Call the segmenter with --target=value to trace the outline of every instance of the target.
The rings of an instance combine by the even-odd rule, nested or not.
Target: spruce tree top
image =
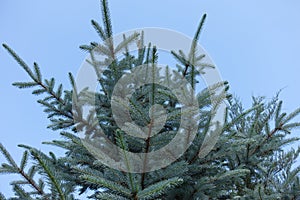
[[[203,15],[192,42],[189,52],[175,51],[170,52],[178,63],[175,71],[166,66],[163,71],[158,64],[159,50],[150,44],[144,44],[144,32],[125,35],[121,43],[115,44],[107,0],[101,0],[103,26],[92,20],[92,24],[101,40],[79,47],[89,53],[87,61],[94,70],[99,84],[98,92],[92,92],[86,88],[79,88],[76,79],[69,73],[71,89],[64,89],[60,83],[57,87],[54,78],[43,79],[37,62],[30,68],[7,44],[2,45],[26,72],[32,80],[23,82],[17,82],[12,85],[21,88],[33,88],[33,94],[42,96],[38,103],[42,105],[50,121],[48,128],[60,131],[62,138],[44,143],[62,148],[66,155],[58,158],[53,152],[45,153],[31,146],[19,145],[25,150],[21,163],[18,165],[1,143],[0,150],[7,161],[0,168],[1,174],[18,174],[21,178],[11,183],[15,196],[8,199],[57,199],[61,200],[82,199],[215,199],[300,199],[299,167],[292,167],[299,154],[300,150],[283,151],[283,147],[299,139],[287,137],[300,123],[292,121],[299,114],[300,108],[289,114],[282,112],[282,104],[277,95],[270,101],[260,97],[253,97],[253,106],[245,110],[240,102],[228,93],[228,82],[219,82],[197,93],[198,77],[213,66],[203,62],[205,56],[197,51],[197,43],[207,15]],[[164,148],[179,135],[183,136],[172,147],[173,151],[165,151],[162,157],[150,157],[151,153]],[[224,123],[213,122],[217,110],[223,102],[227,104]],[[129,45],[137,44],[137,52],[129,52]],[[161,160],[169,163],[164,167],[155,168]],[[86,112],[85,107],[94,106],[93,110]],[[114,166],[110,166],[106,158],[111,158]],[[185,149],[178,157],[177,149]],[[99,55],[106,58],[98,61]],[[6,199],[1,193],[0,199]],[[170,87],[170,82],[177,87]],[[126,92],[133,92],[129,97]],[[122,51],[122,57],[117,56]]]

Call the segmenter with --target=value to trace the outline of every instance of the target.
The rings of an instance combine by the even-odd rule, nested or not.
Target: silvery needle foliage
[[[93,20],[91,21],[101,40],[79,47],[90,54],[90,64],[93,66],[101,87],[97,93],[92,93],[86,90],[78,91],[73,75],[69,73],[71,89],[64,89],[61,84],[56,84],[55,78],[44,79],[37,63],[30,67],[6,44],[2,45],[25,71],[29,76],[29,81],[13,83],[17,88],[33,88],[32,94],[40,96],[38,103],[44,107],[44,111],[50,121],[48,129],[59,130],[62,138],[44,144],[60,147],[66,154],[60,158],[51,152],[47,153],[30,146],[19,145],[24,151],[21,163],[17,163],[1,143],[0,150],[6,161],[0,167],[0,174],[18,174],[19,178],[10,183],[14,192],[13,197],[7,198],[1,194],[0,199],[33,200],[39,199],[48,200],[57,199],[61,200],[84,199],[162,199],[300,199],[299,166],[293,165],[299,154],[299,149],[283,150],[284,147],[299,139],[289,136],[294,129],[299,127],[300,123],[295,122],[294,118],[299,115],[300,108],[291,113],[282,112],[283,103],[279,99],[277,94],[270,102],[262,97],[253,97],[253,104],[249,109],[245,109],[240,101],[228,94],[228,82],[217,84],[210,90],[204,89],[197,95],[200,117],[196,135],[187,151],[174,162],[164,168],[144,173],[133,173],[109,168],[91,154],[95,145],[100,145],[107,154],[114,154],[114,145],[124,150],[117,159],[128,158],[127,151],[138,153],[146,153],[162,148],[174,138],[180,125],[181,114],[178,99],[165,87],[155,84],[149,84],[136,90],[130,99],[130,116],[135,123],[126,124],[126,130],[136,134],[142,132],[139,128],[147,125],[151,119],[148,112],[151,106],[157,104],[162,105],[167,112],[166,122],[157,134],[150,138],[132,137],[119,128],[112,115],[111,98],[116,83],[124,74],[140,65],[154,66],[158,59],[158,50],[152,44],[144,44],[143,32],[125,36],[120,44],[115,45],[112,39],[113,35],[111,19],[107,0],[101,0],[102,25]],[[194,89],[198,83],[196,78],[208,68],[215,67],[201,63],[205,55],[198,55],[196,46],[207,15],[203,15],[195,35],[189,52],[171,52],[177,62],[177,73],[185,77]],[[210,126],[210,122],[214,116],[213,107],[217,106],[215,102],[226,102],[227,106],[225,124],[220,128],[221,134],[214,148],[206,155],[201,157],[201,146]],[[91,104],[91,95],[96,99],[96,110],[85,119],[81,108],[83,104]],[[128,51],[128,45],[136,44],[139,50],[133,53]],[[105,60],[99,61],[95,55],[97,52],[105,56]],[[167,66],[163,78],[172,78],[169,74],[170,70]],[[84,140],[77,134],[83,131],[88,139]],[[102,75],[98,66],[107,66]],[[123,53],[122,58],[117,58],[116,53]],[[158,112],[153,115],[159,118],[162,114]],[[195,66],[201,66],[200,70],[195,70]],[[129,166],[132,160],[127,159]],[[216,92],[222,90],[222,95]],[[96,127],[101,127],[101,133]]]

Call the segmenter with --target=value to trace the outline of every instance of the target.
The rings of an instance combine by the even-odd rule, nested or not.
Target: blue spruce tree
[[[17,163],[1,143],[0,151],[7,161],[0,166],[0,174],[18,174],[21,178],[10,183],[15,195],[7,199],[0,193],[0,200],[17,199],[70,200],[78,198],[103,199],[130,199],[134,200],[147,199],[300,199],[299,166],[293,166],[300,152],[300,149],[284,151],[284,147],[299,139],[288,137],[292,130],[299,127],[300,123],[294,122],[294,118],[300,114],[300,108],[289,114],[281,111],[282,104],[277,95],[270,101],[262,97],[253,97],[253,103],[250,109],[244,109],[240,101],[228,93],[228,82],[221,82],[204,89],[196,94],[197,78],[209,68],[214,67],[203,62],[205,55],[199,55],[197,49],[198,40],[207,15],[203,15],[188,53],[182,51],[170,52],[178,63],[175,71],[166,66],[163,72],[158,65],[159,52],[155,46],[144,44],[144,33],[140,32],[127,36],[117,45],[113,39],[112,25],[107,0],[101,0],[103,26],[92,20],[92,24],[101,40],[79,47],[90,54],[88,62],[95,72],[99,86],[97,92],[91,92],[86,88],[79,88],[73,75],[68,73],[72,89],[63,89],[62,84],[55,85],[55,78],[43,79],[38,64],[34,63],[31,69],[7,44],[2,45],[30,77],[30,81],[12,83],[19,88],[33,88],[33,94],[42,96],[38,103],[42,105],[50,121],[48,128],[60,132],[63,139],[43,143],[60,147],[65,152],[64,156],[58,157],[52,152],[46,153],[28,145],[18,145],[25,150],[21,162]],[[172,162],[162,167],[157,168],[157,162],[168,158],[150,157],[151,152],[164,148],[175,138],[177,134],[183,135],[185,140],[180,140],[171,148],[186,150],[179,156],[167,152]],[[227,104],[224,124],[212,124],[216,108],[223,103]],[[212,125],[217,127],[218,139],[210,137]],[[129,45],[137,45],[137,52],[129,52]],[[109,162],[103,162],[108,157],[116,164],[112,167],[108,166]],[[86,112],[84,106],[94,106],[93,110]],[[173,85],[173,92],[167,87],[170,81]],[[125,98],[127,92],[132,92],[131,96]],[[98,54],[102,56],[105,60],[99,60]],[[191,131],[196,133],[192,138]],[[88,197],[83,196],[88,191]],[[122,57],[116,56],[121,52]],[[185,120],[184,126],[180,123]],[[196,126],[190,125],[196,122]]]

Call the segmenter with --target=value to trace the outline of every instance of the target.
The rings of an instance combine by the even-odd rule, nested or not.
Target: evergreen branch
[[[109,48],[110,52],[111,53],[107,56],[110,58],[111,58],[113,62],[115,59],[114,45],[113,38],[112,25],[110,17],[110,14],[108,6],[108,1],[106,0],[101,0],[102,20],[104,24],[104,30],[107,38],[105,42]]]
[[[44,89],[37,89],[33,91],[32,94],[37,95],[39,95],[46,92],[46,90]]]
[[[278,126],[279,122],[278,119],[280,115],[282,106],[282,103],[284,102],[280,101],[277,106],[277,108],[275,112],[275,126]]]
[[[56,95],[58,98],[61,98],[62,93],[63,89],[63,86],[64,85],[60,84],[57,90]]]
[[[124,44],[124,49],[125,53],[123,53],[127,56],[130,55],[129,52],[129,48],[127,43],[125,46]],[[123,42],[127,40],[127,38],[125,34],[123,34]],[[138,38],[137,39],[138,41]]]
[[[13,185],[26,185],[29,183],[27,181],[23,180],[16,180],[18,181],[14,181],[9,184]]]
[[[150,62],[150,56],[151,48],[151,44],[150,41],[147,48],[146,57],[144,64],[149,64]]]
[[[129,103],[131,107],[132,105],[132,112],[137,113],[137,115],[138,115],[146,122],[148,122],[148,120],[146,116],[144,114],[142,110],[141,106],[138,105],[138,102],[134,101],[133,99],[129,99]],[[121,104],[123,103],[123,106],[128,106],[123,102],[119,101],[118,103]]]
[[[28,183],[35,189],[38,193],[39,194],[43,196],[45,195],[44,191],[42,190],[32,178],[33,175],[30,172],[30,170],[28,174],[26,174],[23,170],[19,169],[19,172]],[[49,199],[47,198],[45,198],[45,200]]]
[[[295,123],[286,124],[282,126],[282,129],[288,131],[288,132],[292,129],[299,128],[300,126],[300,122],[293,122]]]
[[[20,167],[18,167],[14,160],[1,143],[0,144],[0,150],[7,159],[12,166],[7,165],[3,164],[2,166],[4,167],[0,168],[0,173],[18,173],[34,188],[40,195],[44,195],[44,191],[40,188],[37,185],[33,179],[32,180],[33,173],[29,173],[29,175],[24,172],[24,169],[28,159],[27,151],[24,152]]]
[[[297,109],[291,113],[283,119],[282,124],[285,124],[294,118],[298,115],[300,114],[300,108]]]
[[[34,67],[35,75],[38,81],[41,82],[42,81],[42,77],[39,66],[38,65],[35,61],[34,63]]]
[[[250,172],[250,170],[246,169],[235,169],[237,170],[232,170],[225,172],[219,176],[214,179],[215,180],[226,180],[226,179],[238,176],[242,176],[246,174],[249,174]]]
[[[14,188],[13,188],[16,194],[22,199],[31,200],[35,200],[26,192],[25,191],[25,190],[18,185],[14,185]]]
[[[200,147],[200,144],[197,148],[197,152],[195,152],[193,156],[188,162],[190,164],[191,164],[197,161],[197,158],[199,158],[199,153],[201,149],[202,144]],[[210,127],[207,125],[206,126],[204,129],[203,133],[207,134]],[[211,117],[209,117],[209,120],[207,124],[209,124],[211,120]]]
[[[228,131],[229,131],[230,128],[238,122],[244,119],[244,117],[253,111],[261,107],[262,105],[260,104],[258,105],[257,105],[245,111],[237,117],[233,119],[232,120],[232,121],[226,124],[223,128],[223,132]]]
[[[192,42],[188,58],[189,63],[191,63],[192,67],[195,67],[196,61],[195,61],[197,58],[196,51],[197,53],[197,46],[200,34],[204,24],[206,18],[206,14],[204,14],[201,20],[194,37]],[[194,77],[192,74],[192,79],[193,81]],[[192,69],[193,71],[193,68]]]
[[[198,42],[201,31],[203,28],[207,15],[205,14],[204,14],[201,19],[198,27],[194,37],[193,40],[194,42]]]
[[[31,166],[33,167],[29,167],[31,168],[29,169],[27,174],[30,179],[32,179],[34,175],[35,175],[38,170],[37,170],[36,166]]]
[[[106,38],[111,38],[113,36],[112,29],[112,25],[110,17],[110,13],[109,11],[108,4],[107,0],[101,0],[102,19],[104,24],[105,30]]]
[[[74,143],[78,145],[81,145],[82,147],[81,139],[78,137],[70,133],[66,132],[61,132],[60,134],[64,137],[69,139]]]
[[[24,170],[25,167],[28,161],[28,151],[24,151],[20,166],[20,169],[23,170]]]
[[[299,166],[294,169],[288,172],[288,176],[283,186],[286,187],[295,180],[295,176],[296,177],[299,175],[300,171],[300,166]]]
[[[123,133],[122,135],[121,131],[117,131],[117,143],[122,150],[125,160],[128,173],[127,174],[129,178],[129,181],[131,189],[135,191],[132,192],[137,192],[137,186],[136,188],[133,180],[133,178],[131,172],[130,174],[131,170],[130,163],[127,156],[128,146],[125,140],[124,141]]]
[[[111,57],[112,53],[110,47],[107,47],[103,45],[99,44],[97,46],[93,48],[93,51],[99,53],[97,54],[108,56],[106,57]]]
[[[46,79],[45,82],[48,89],[48,90],[53,91],[55,84],[55,80],[53,77],[49,80]]]
[[[113,191],[115,191],[128,197],[132,196],[131,195],[131,191],[129,189],[122,186],[116,183],[105,179],[100,177],[96,177],[92,175],[85,174],[83,175],[79,176],[87,182],[95,184],[101,187],[104,187],[109,189]]]
[[[100,193],[96,195],[97,200],[98,199],[105,200],[128,200],[130,199],[114,194],[103,193],[105,192],[101,193]]]
[[[101,39],[104,41],[108,38],[107,37],[104,32],[104,31],[100,25],[94,20],[91,20],[92,25],[97,32]]]
[[[70,119],[74,119],[73,118],[70,114],[65,112],[62,110],[57,108],[53,105],[49,103],[42,100],[40,100],[36,101],[49,109],[49,111],[54,112],[56,113],[53,115],[58,115],[63,116]]]
[[[136,32],[134,33],[127,38],[126,36],[125,38],[122,42],[118,44],[114,51],[116,53],[117,53],[125,48],[130,44],[136,40],[137,40],[140,34]]]
[[[16,82],[11,85],[18,87],[20,89],[26,88],[30,88],[39,85],[35,82]]]
[[[266,135],[262,141],[261,141],[259,145],[258,145],[251,151],[250,151],[249,155],[253,155],[254,154],[260,149],[261,149],[261,148],[265,142],[271,138],[275,133],[282,129],[282,125],[279,127],[274,128],[271,132],[267,134],[267,137]]]
[[[94,54],[94,53],[92,50],[90,53],[91,61],[87,60],[87,63],[91,64],[97,76],[97,78],[100,84],[101,84],[101,88],[103,89],[105,94],[107,94],[103,86],[103,81],[102,83],[101,78],[102,74],[98,67],[100,64],[100,66],[104,65],[104,62],[99,63],[99,61],[96,61]]]
[[[187,68],[189,65],[188,59],[187,61],[183,56],[179,55],[174,51],[171,51],[171,53],[176,60],[180,63],[186,67],[183,73],[183,76],[185,76],[187,72]]]
[[[32,79],[33,80],[37,82],[37,79],[27,64],[17,55],[15,51],[14,51],[6,44],[2,44],[3,46],[10,54],[18,63],[28,74]]]
[[[62,91],[61,86],[59,86],[57,94],[53,91],[54,85],[55,82],[53,78],[49,80],[45,80],[46,85],[42,82],[42,78],[41,73],[39,67],[37,63],[34,63],[34,74],[33,72],[23,60],[9,47],[5,44],[3,44],[3,46],[14,58],[19,64],[28,74],[32,79],[35,82],[19,82],[13,83],[13,85],[19,88],[28,88],[40,85],[41,89],[34,90],[32,93],[38,95],[43,93],[46,92],[53,98],[57,100],[60,104],[64,106],[66,105],[64,101],[60,96]],[[68,114],[64,114],[67,118],[72,118],[72,111],[70,110],[69,109]]]
[[[97,170],[87,167],[72,166],[71,169],[72,167],[72,171],[74,171],[80,174],[85,175],[97,177],[103,177],[103,173],[98,170]],[[99,163],[95,163],[96,165]],[[95,162],[97,162],[96,160]]]
[[[195,60],[197,61],[201,61],[202,59],[206,57],[206,55],[205,54],[201,54],[198,56],[196,56]],[[209,66],[211,64],[206,64]]]
[[[10,154],[2,144],[1,142],[0,144],[0,152],[4,155],[6,159],[11,165],[13,167],[17,169],[18,167],[16,163]]]
[[[80,45],[79,48],[87,52],[91,52],[95,47],[90,45]]]
[[[52,98],[56,99],[58,103],[64,106],[66,106],[66,103],[65,102],[61,97],[57,96],[57,95],[53,90],[53,88],[52,89],[52,90],[41,82],[37,82],[42,88],[42,89],[46,90],[46,92],[52,96]],[[51,82],[48,82],[51,87],[53,87],[53,86],[50,85],[54,85],[54,81],[49,81]],[[72,113],[72,111],[70,110],[67,112]],[[69,114],[68,118],[72,118]]]
[[[0,168],[0,174],[14,174],[18,173],[18,169],[17,169],[14,167],[5,163],[4,162]]]
[[[146,46],[144,44],[144,31],[142,31],[141,34],[139,41],[138,39],[136,43],[138,50],[138,54],[135,64],[135,66],[139,66],[143,64],[144,56],[145,58]]]
[[[33,149],[30,149],[30,152],[33,157],[37,160],[39,164],[44,170],[44,171],[47,175],[53,185],[58,193],[60,198],[60,200],[66,200],[65,196],[61,188],[61,186],[58,182],[55,176],[52,172],[48,166],[46,162],[41,156],[39,152]]]
[[[71,143],[64,141],[60,141],[54,140],[51,142],[43,142],[42,144],[50,145],[62,148],[68,150],[72,150],[73,146],[71,145],[69,144]]]
[[[146,145],[143,164],[143,171],[141,179],[141,185],[143,190],[145,187],[145,183],[144,185],[146,174],[146,169],[148,162],[148,153],[150,149],[150,144],[152,128],[154,122],[152,118],[151,120],[148,127],[148,136],[146,140]]]
[[[78,93],[78,92],[76,84],[73,76],[72,73],[68,73],[70,82],[73,89],[73,92],[76,96]]]
[[[269,102],[266,110],[265,112],[263,107],[257,109],[255,113],[255,120],[252,124],[250,130],[250,132],[260,132],[262,131],[264,127],[268,127],[269,130],[268,123],[276,111],[276,104],[278,100],[277,95],[270,103]]]
[[[183,179],[176,177],[170,179],[161,181],[149,186],[143,190],[137,193],[138,200],[139,199],[145,199],[145,200],[149,199],[153,199],[158,197],[165,193],[168,189],[173,188],[183,183]]]

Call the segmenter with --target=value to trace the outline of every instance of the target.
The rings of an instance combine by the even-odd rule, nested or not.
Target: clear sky
[[[252,95],[262,95],[272,98],[278,90],[284,88],[280,96],[284,101],[284,110],[290,112],[300,106],[299,80],[300,64],[300,1],[296,0],[285,1],[281,0],[253,0],[249,1],[233,0],[190,0],[186,1],[172,0],[153,0],[149,1],[131,0],[122,1],[118,0],[109,0],[115,34],[134,28],[151,27],[166,28],[181,32],[192,37],[202,15],[207,12],[208,16],[200,41],[219,69],[224,80],[228,80],[231,86],[231,92],[240,97],[245,104],[249,105]],[[62,1],[54,0],[50,1],[30,0],[24,1],[0,0],[0,42],[9,44],[30,66],[34,61],[38,62],[45,78],[55,77],[57,82],[62,82],[69,88],[67,73],[71,72],[76,73],[86,55],[83,51],[79,50],[79,45],[98,40],[97,35],[89,23],[92,18],[100,21],[101,14],[98,0],[81,1],[67,0]],[[57,138],[59,134],[46,129],[48,122],[41,106],[36,103],[37,97],[31,95],[29,90],[20,90],[10,85],[16,81],[30,80],[25,73],[9,55],[1,47],[0,52],[0,61],[1,71],[0,75],[1,117],[0,115],[1,135],[0,142],[5,145],[15,158],[20,159],[22,150],[18,148],[17,144],[29,144],[43,150],[52,149],[39,144],[42,142]],[[11,194],[8,184],[12,179],[7,176],[0,176],[0,192]],[[4,160],[0,156],[0,162]],[[295,136],[300,133],[294,132]]]

